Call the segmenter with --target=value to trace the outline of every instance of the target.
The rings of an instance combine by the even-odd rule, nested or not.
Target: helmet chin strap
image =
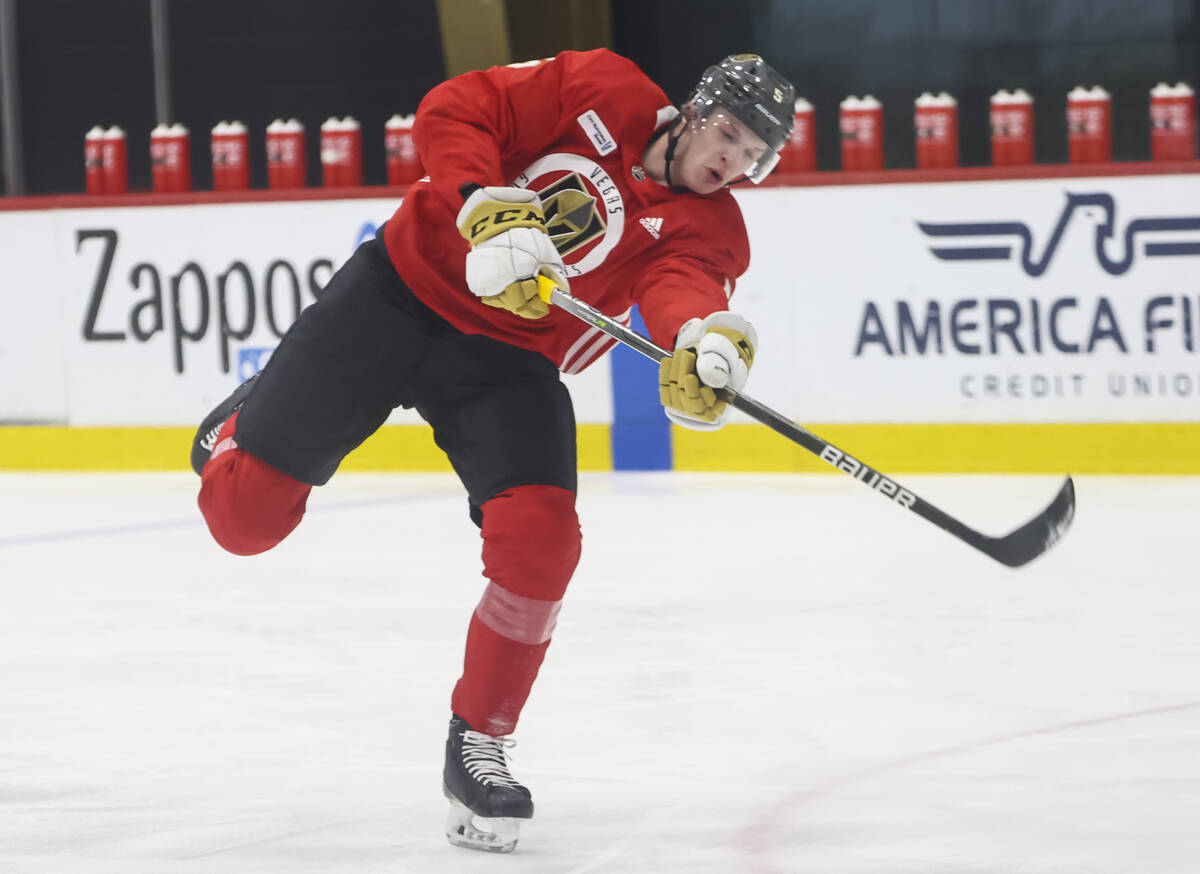
[[[671,177],[671,167],[676,147],[680,138],[688,123],[686,119],[683,119],[684,123],[677,132],[673,130],[668,131],[667,140],[667,146],[665,154],[665,176],[668,187],[675,193],[691,193],[691,190],[683,186],[675,185]]]

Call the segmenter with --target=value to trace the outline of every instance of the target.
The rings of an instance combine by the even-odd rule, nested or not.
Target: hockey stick
[[[725,387],[718,394],[732,406],[798,444],[831,465],[858,480],[895,503],[913,512],[978,550],[1009,567],[1020,567],[1043,553],[1066,532],[1074,516],[1075,496],[1072,478],[1067,477],[1056,496],[1046,509],[1020,527],[1001,537],[993,537],[976,531],[858,459],[744,394]],[[561,290],[551,279],[543,275],[538,278],[539,296],[656,362],[671,354],[644,337]]]

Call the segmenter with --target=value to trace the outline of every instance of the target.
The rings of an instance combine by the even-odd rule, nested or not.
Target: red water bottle
[[[1021,88],[1010,93],[1002,89],[992,96],[990,106],[991,143],[993,164],[997,166],[1015,166],[1032,164],[1034,151],[1033,110],[1033,98]]]
[[[249,189],[249,145],[247,128],[238,120],[230,123],[220,121],[212,130],[212,152],[214,189],[220,191],[241,191]]]
[[[192,168],[191,151],[187,142],[187,128],[181,125],[159,125],[150,132],[150,178],[156,192],[173,191],[192,191]]]
[[[361,130],[359,123],[348,115],[344,120],[339,121],[336,117],[331,117],[321,126],[321,152],[323,168],[323,180],[326,187],[360,186],[362,181]]]
[[[281,119],[275,119],[266,127],[265,142],[267,177],[268,187],[273,190],[283,188],[282,179],[283,174],[282,129],[285,124]]]
[[[169,126],[160,124],[151,132],[150,147],[153,190],[157,192],[181,192],[190,190],[190,149],[187,129],[180,123]]]
[[[345,152],[346,141],[342,136],[342,126],[340,120],[335,117],[330,117],[320,127],[320,153],[322,165],[322,178],[324,187],[340,187],[346,184],[343,169],[349,157]]]
[[[360,123],[352,117],[346,116],[342,123],[342,132],[345,139],[345,180],[344,184],[357,187],[363,184],[362,140]]]
[[[843,170],[879,170],[883,168],[882,106],[877,99],[869,94],[859,100],[852,96],[842,102],[841,128],[843,137]]]
[[[917,167],[921,169],[934,169],[958,166],[959,155],[957,101],[945,91],[936,96],[926,91],[914,101],[914,119]]]
[[[103,156],[104,130],[101,126],[95,126],[85,134],[85,175],[86,193],[90,195],[103,193],[104,189]]]
[[[786,173],[815,172],[816,168],[815,110],[812,104],[804,98],[798,98],[795,102],[792,134],[786,146],[780,153],[780,159],[775,171]]]
[[[272,189],[302,188],[306,186],[306,167],[304,126],[295,118],[285,121],[276,118],[268,127],[266,136],[267,152],[268,186]]]
[[[1196,101],[1194,92],[1186,83],[1180,82],[1173,87],[1161,82],[1150,91],[1151,150],[1153,159],[1169,161],[1190,160],[1196,157]]]
[[[412,132],[415,115],[402,116],[395,114],[385,124],[385,147],[388,185],[408,185],[420,179],[424,174]]]
[[[169,173],[167,164],[168,142],[170,135],[170,126],[163,124],[159,124],[150,133],[150,153],[152,184],[152,190],[157,193],[162,193],[171,191],[168,177]]]
[[[858,121],[861,115],[860,100],[853,94],[839,103],[839,129],[841,137],[841,150],[842,170],[847,171],[856,171],[862,169],[861,152],[861,145],[858,132]]]
[[[127,164],[127,142],[125,132],[115,124],[104,133],[102,153],[102,168],[103,194],[124,194],[128,187]]]
[[[213,189],[218,191],[227,189],[229,183],[225,160],[225,142],[227,137],[228,123],[222,119],[212,128],[210,136],[210,148],[212,164]]]
[[[1067,111],[1068,149],[1070,163],[1094,163],[1111,161],[1112,146],[1111,123],[1111,97],[1100,85],[1088,90],[1079,85],[1069,93],[1067,99]]]

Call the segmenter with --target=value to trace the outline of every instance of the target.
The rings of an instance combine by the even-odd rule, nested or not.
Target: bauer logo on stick
[[[915,495],[856,459],[828,444],[821,452],[819,457],[836,468],[863,482],[872,488],[889,497],[899,505],[911,508],[916,500]]]

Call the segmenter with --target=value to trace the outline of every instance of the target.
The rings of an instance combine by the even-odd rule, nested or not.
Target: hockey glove
[[[466,259],[466,278],[469,289],[487,305],[508,310],[525,319],[539,319],[548,314],[550,305],[538,296],[537,275],[545,274],[566,290],[563,262],[545,230],[545,221],[540,200],[534,192],[519,188],[485,187],[474,190],[467,198],[457,217],[460,234],[473,246]]]
[[[720,311],[701,319],[695,318],[684,323],[679,332],[674,353],[660,361],[660,398],[668,418],[681,425],[697,430],[715,430],[724,424],[727,404],[717,396],[716,390],[726,386],[740,391],[744,386],[754,359],[757,337],[754,327],[742,317],[730,312]]]

